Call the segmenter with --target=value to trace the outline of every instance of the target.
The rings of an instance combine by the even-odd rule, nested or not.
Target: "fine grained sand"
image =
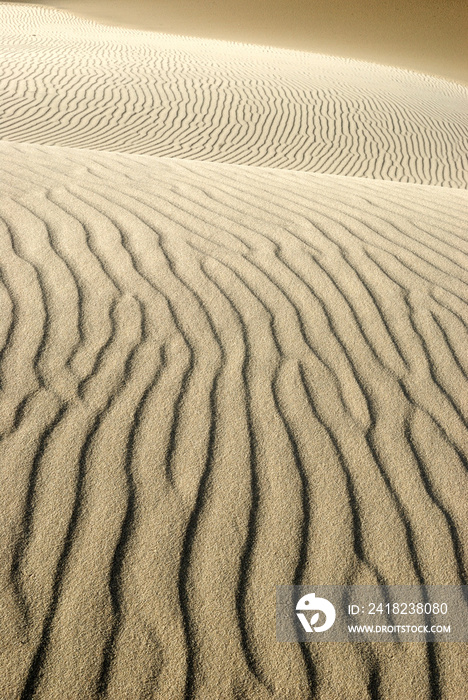
[[[279,47],[381,63],[446,77],[468,85],[468,4],[464,0],[334,0],[135,0],[47,0],[46,4],[101,23],[165,33],[226,40]],[[36,4],[33,0],[19,0],[23,3]]]
[[[262,700],[465,699],[468,693],[466,644],[278,644],[275,638],[275,585],[297,583],[457,584],[467,582],[468,246],[466,182],[467,91],[459,85],[398,70],[314,55],[101,27],[57,11],[6,5],[0,7],[3,34],[0,232],[0,406],[2,487],[0,493],[0,699],[132,699]]]

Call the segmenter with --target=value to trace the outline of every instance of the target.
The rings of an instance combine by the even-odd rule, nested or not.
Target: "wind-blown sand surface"
[[[276,700],[398,698],[463,700],[468,694],[466,644],[278,644],[275,637],[275,586],[279,584],[454,584],[467,582],[468,234],[466,89],[456,84],[390,68],[306,54],[102,27],[55,10],[1,6],[3,118],[1,128],[0,271],[1,581],[0,699],[170,698]]]
[[[465,0],[380,0],[269,0],[134,0],[47,0],[44,4],[102,23],[171,34],[266,45],[375,62],[442,76],[468,85],[468,6]],[[19,0],[23,4],[38,4],[31,0]]]

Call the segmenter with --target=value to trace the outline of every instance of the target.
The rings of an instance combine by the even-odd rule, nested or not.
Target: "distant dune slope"
[[[466,191],[301,173],[7,143],[1,143],[0,257],[1,443],[0,697],[54,699],[134,698],[261,699],[463,698],[467,694],[465,645],[278,644],[275,640],[275,585],[291,583],[467,583],[468,271],[468,200]]]
[[[169,36],[102,26],[58,10],[4,4],[0,5],[2,114],[0,138],[17,141],[262,166],[417,183],[467,187],[468,90],[460,85],[402,70],[313,54]]]

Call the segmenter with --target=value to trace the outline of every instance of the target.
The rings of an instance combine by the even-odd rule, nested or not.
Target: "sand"
[[[293,49],[393,65],[408,69],[450,78],[468,85],[468,5],[465,0],[213,0],[66,0],[49,0],[43,4],[70,11],[82,17],[103,23],[172,34],[219,39]],[[25,4],[31,4],[31,0],[19,0]]]
[[[53,9],[1,5],[3,118],[0,130],[0,350],[1,586],[0,699],[98,699],[297,700],[430,699],[461,700],[468,695],[468,655],[464,644],[277,644],[275,634],[275,586],[281,584],[458,584],[467,582],[468,214],[466,151],[468,93],[461,85],[397,69],[324,56],[104,27]]]

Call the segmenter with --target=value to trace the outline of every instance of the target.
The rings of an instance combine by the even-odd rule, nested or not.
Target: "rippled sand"
[[[278,644],[275,637],[275,587],[279,584],[467,583],[468,234],[466,89],[456,84],[400,70],[310,54],[103,27],[59,11],[1,5],[3,118],[0,127],[0,386],[1,552],[0,699],[132,699],[263,700],[464,699],[468,694],[466,644]]]

